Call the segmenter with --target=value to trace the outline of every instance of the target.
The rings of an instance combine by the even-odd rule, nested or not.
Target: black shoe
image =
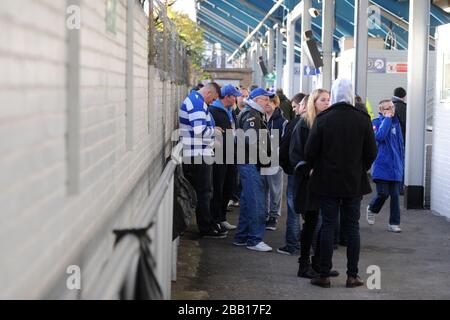
[[[300,264],[299,269],[297,275],[297,276],[303,278],[311,279],[319,277],[320,275],[313,270],[311,266],[311,265],[308,264],[306,267],[301,265]]]
[[[329,277],[338,277],[340,275],[338,271],[334,270],[331,270],[329,273]]]
[[[220,239],[228,237],[227,236],[227,235],[223,233],[221,233],[217,230],[213,230],[208,232],[202,233],[201,232],[201,237],[206,238]]]
[[[273,217],[271,217],[267,220],[266,225],[266,230],[276,231],[274,230],[276,230],[277,222],[277,218]]]
[[[329,277],[337,277],[341,274],[339,272],[335,270],[331,270],[329,273]],[[316,273],[320,274],[320,270],[319,266],[312,264],[312,268]]]
[[[331,287],[331,283],[329,278],[325,277],[327,278],[320,277],[316,277],[316,278],[311,279],[311,284],[317,286],[324,288],[329,288]]]

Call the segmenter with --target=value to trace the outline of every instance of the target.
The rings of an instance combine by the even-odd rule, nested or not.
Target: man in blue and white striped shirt
[[[179,111],[180,127],[180,135],[183,145],[183,170],[186,177],[192,185],[196,192],[197,198],[196,217],[198,226],[201,236],[211,238],[222,238],[226,237],[227,232],[217,225],[212,217],[210,207],[212,192],[212,168],[214,152],[213,150],[214,144],[215,131],[220,134],[219,128],[215,129],[214,121],[208,110],[208,105],[218,98],[220,93],[220,87],[215,83],[211,83],[196,91],[192,91],[182,104]]]
[[[213,150],[214,144],[214,121],[208,110],[208,105],[218,98],[220,90],[217,84],[211,83],[197,91],[193,90],[183,102],[180,108],[179,114],[180,126],[180,134],[183,144],[183,156],[188,158],[193,157],[212,157],[214,154]]]

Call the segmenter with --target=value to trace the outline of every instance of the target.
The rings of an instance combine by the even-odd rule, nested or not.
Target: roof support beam
[[[265,21],[283,4],[284,0],[278,0],[278,1],[271,9],[263,19],[258,25],[247,37],[242,43],[233,53],[228,59],[228,62],[231,62],[234,57],[239,51],[259,30],[264,24]]]

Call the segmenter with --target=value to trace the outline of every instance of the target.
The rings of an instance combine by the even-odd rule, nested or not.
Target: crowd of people
[[[180,106],[180,134],[183,145],[183,171],[197,194],[196,220],[200,235],[205,238],[224,238],[234,229],[233,245],[260,252],[268,252],[274,250],[264,241],[265,231],[276,231],[280,219],[283,196],[283,181],[287,182],[285,198],[287,211],[286,220],[285,245],[276,250],[280,254],[299,255],[298,277],[311,279],[311,284],[326,288],[331,286],[330,278],[340,275],[332,266],[333,251],[338,243],[347,247],[347,288],[364,285],[358,274],[360,247],[359,219],[362,197],[372,192],[370,178],[376,184],[376,194],[365,211],[367,224],[373,225],[386,200],[390,197],[390,215],[388,231],[401,233],[399,196],[403,191],[404,159],[404,139],[406,131],[406,91],[402,88],[395,89],[392,99],[382,99],[379,104],[378,117],[371,119],[361,98],[354,95],[351,82],[346,79],[336,79],[331,90],[317,89],[309,93],[297,93],[290,102],[281,89],[274,92],[254,85],[248,88],[226,85],[222,87],[213,82],[195,87]],[[239,207],[239,218],[236,226],[227,221],[227,214],[232,206]],[[244,157],[240,159],[240,144],[243,148]],[[240,135],[244,137],[242,145],[238,142]]]

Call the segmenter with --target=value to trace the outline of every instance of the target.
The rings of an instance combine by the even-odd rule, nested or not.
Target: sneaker
[[[234,230],[238,227],[236,226],[231,224],[226,221],[221,222],[220,224],[222,228],[222,229],[229,230]]]
[[[276,230],[277,220],[275,217],[271,217],[267,220],[266,225],[266,230],[276,231],[274,230]]]
[[[232,244],[236,246],[247,246],[247,242],[246,241],[242,242],[234,241]]]
[[[257,244],[258,245],[252,246],[247,246],[247,249],[257,251],[263,252],[267,252],[272,251],[272,248],[263,242],[262,241]]]
[[[402,232],[401,228],[397,225],[389,225],[388,227],[388,231],[396,233],[398,233]]]
[[[298,253],[300,251],[298,250],[297,250],[293,249],[295,250],[290,249],[286,246],[283,247],[278,249],[277,248],[277,252],[281,254],[290,255],[294,255]]]
[[[230,204],[234,207],[239,207],[240,205],[239,201],[232,201],[232,204]]]
[[[217,225],[216,223],[216,229],[219,233],[227,235],[228,233],[228,232],[222,225],[218,223]]]
[[[222,233],[221,233],[217,230],[212,230],[212,231],[204,233],[201,234],[202,237],[205,238],[219,239],[226,238],[227,236],[226,234]]]
[[[375,213],[374,213],[369,209],[370,207],[369,205],[366,210],[366,219],[369,225],[374,225],[375,221]]]

